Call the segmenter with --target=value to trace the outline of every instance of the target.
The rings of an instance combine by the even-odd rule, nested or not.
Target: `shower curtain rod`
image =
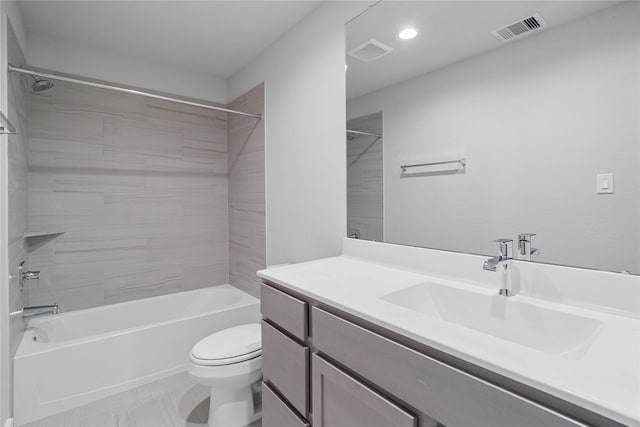
[[[261,119],[263,114],[252,113],[234,110],[184,99],[177,97],[161,95],[147,91],[119,86],[110,83],[76,77],[38,69],[20,66],[20,67],[9,64],[8,67],[9,72],[16,72],[33,76],[38,77],[74,83],[131,94],[138,95],[161,100],[176,102],[183,104],[235,114]]]
[[[369,136],[373,136],[378,138],[382,138],[383,136],[382,134],[378,134],[366,132],[350,130],[348,130],[345,132],[352,134],[362,135]]]

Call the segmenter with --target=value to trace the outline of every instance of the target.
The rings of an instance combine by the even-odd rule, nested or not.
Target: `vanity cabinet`
[[[313,307],[312,314],[314,344],[323,354],[340,363],[386,392],[447,426],[480,426],[503,427],[519,426],[552,427],[575,427],[584,425],[523,398],[420,353],[323,310]]]
[[[531,400],[528,396],[515,393],[466,370],[460,369],[431,356],[428,351],[408,345],[391,332],[330,306],[276,284],[264,283],[262,294],[269,297],[262,301],[263,325],[263,414],[263,427],[274,427],[311,425],[315,427],[373,427],[380,426],[413,427],[575,427],[588,425]],[[292,307],[294,311],[285,314],[286,307]],[[618,425],[597,422],[592,425]],[[562,408],[563,402],[558,399],[558,407]]]

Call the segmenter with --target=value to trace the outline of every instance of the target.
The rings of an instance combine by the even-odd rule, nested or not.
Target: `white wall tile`
[[[101,145],[103,136],[103,121],[100,115],[83,112],[66,112],[53,109],[49,110],[37,109],[38,108],[29,110],[28,133],[31,140],[48,140],[72,142],[76,142],[76,148],[82,145]],[[38,147],[40,151],[54,151],[58,152],[62,151],[63,146],[57,145],[48,149],[46,146]]]
[[[256,296],[259,294],[259,279],[255,274],[257,270],[265,268],[265,206],[264,151],[265,144],[264,135],[264,121],[250,118],[232,115],[229,119],[229,277],[232,284]],[[264,112],[264,86],[260,85],[231,103],[231,108],[255,112]]]
[[[27,219],[26,215],[27,209],[27,193],[22,190],[14,190],[10,189],[8,193],[9,221],[8,220],[9,236],[9,244],[13,244],[22,239],[27,227]]]
[[[181,262],[173,261],[173,265],[167,265],[167,263],[145,263],[123,264],[114,269],[105,272],[104,287],[105,297],[105,304],[113,303],[148,297],[175,292],[183,290],[183,267]]]
[[[58,216],[71,215],[102,215],[104,211],[104,196],[99,193],[57,192],[29,191],[29,211],[30,215],[54,215]]]
[[[105,219],[105,224],[126,224],[163,223],[172,224],[178,222],[182,215],[182,198],[177,194],[151,194],[139,193],[137,194],[110,194],[105,196],[105,203],[104,207]]]
[[[145,174],[143,163],[115,161],[101,157],[94,159],[81,159],[71,158],[62,154],[55,157],[54,165],[55,173],[53,179],[53,190],[57,192],[78,192],[101,193],[140,191],[144,190],[144,178]]]
[[[179,122],[186,124],[192,124],[213,127],[219,125],[226,126],[227,114],[223,112],[166,101],[154,99],[146,99],[146,113],[148,117]]]
[[[146,123],[130,119],[104,118],[104,147],[105,151],[113,151],[125,153],[142,154],[152,157],[163,157],[176,159],[180,159],[182,154],[181,133],[173,131],[158,129],[158,127],[151,127]]]
[[[108,116],[124,116],[129,117],[136,116],[143,117],[145,110],[144,98],[130,95],[106,89],[90,88],[72,83],[60,82],[56,82],[56,85],[52,91],[53,97],[53,105],[55,109],[63,111],[73,111],[90,112]]]
[[[71,84],[59,84],[51,94],[29,96],[30,130],[29,175],[30,185],[28,226],[31,231],[59,230],[65,234],[42,240],[32,249],[30,260],[32,267],[42,269],[42,280],[32,286],[31,302],[46,303],[57,301],[65,311],[169,293],[228,282],[228,207],[226,114],[167,102],[150,101],[138,96],[118,94]]]
[[[28,261],[24,235],[27,228],[28,190],[26,122],[28,117],[26,86],[27,79],[15,73],[10,73],[7,81],[8,97],[8,117],[17,130],[17,134],[7,137],[8,171],[8,227],[9,231],[7,253],[9,273],[8,288],[8,294],[0,295],[0,299],[8,298],[8,308],[10,312],[18,310],[25,305],[25,293],[19,288],[18,267],[21,262]],[[13,358],[23,334],[25,323],[19,315],[9,320],[9,360]],[[20,64],[26,62],[13,30],[10,25],[6,28],[7,40],[7,62]],[[12,366],[8,365],[9,378],[3,378],[3,383],[12,387]],[[10,363],[3,359],[3,363]]]
[[[29,191],[40,191],[49,192],[53,191],[53,181],[54,153],[51,151],[29,151],[29,158],[28,175],[29,173],[28,185]]]

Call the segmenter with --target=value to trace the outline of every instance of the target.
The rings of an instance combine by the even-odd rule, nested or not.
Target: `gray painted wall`
[[[266,139],[266,207],[267,265],[303,261],[337,255],[341,252],[346,229],[345,86],[344,58],[345,48],[345,23],[368,7],[364,2],[324,2],[244,69],[229,79],[229,92],[232,99],[254,87],[261,82],[265,83]]]

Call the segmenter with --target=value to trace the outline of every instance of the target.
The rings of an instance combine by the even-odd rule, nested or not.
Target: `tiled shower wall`
[[[228,241],[227,114],[210,110],[56,81],[54,89],[38,93],[29,92],[29,205],[28,230],[54,233],[36,238],[29,259],[31,268],[43,271],[39,283],[29,283],[29,304],[58,303],[63,310],[71,310],[176,292],[229,282]]]
[[[357,233],[361,239],[383,241],[383,139],[366,135],[350,134],[347,144],[347,235]],[[347,129],[382,134],[382,112],[348,120]]]
[[[10,275],[9,282],[9,311],[19,310],[24,304],[24,294],[19,290],[18,277],[18,267],[20,262],[27,261],[27,253],[24,235],[27,228],[27,184],[28,180],[27,165],[27,120],[26,79],[15,73],[9,73],[8,89],[8,117],[11,123],[15,126],[17,131],[15,135],[9,135],[8,142],[8,179],[9,237],[8,258]],[[8,61],[13,64],[24,64],[24,57],[10,24],[7,29],[7,49]],[[10,352],[14,355],[22,335],[24,323],[21,317],[17,316],[10,319]]]
[[[265,222],[265,155],[264,120],[237,115],[229,115],[228,128],[229,158],[229,243],[230,283],[255,296],[259,295],[259,280],[256,275],[256,271],[265,268],[266,261]],[[231,109],[260,113],[264,112],[264,85],[261,84],[229,104]]]

